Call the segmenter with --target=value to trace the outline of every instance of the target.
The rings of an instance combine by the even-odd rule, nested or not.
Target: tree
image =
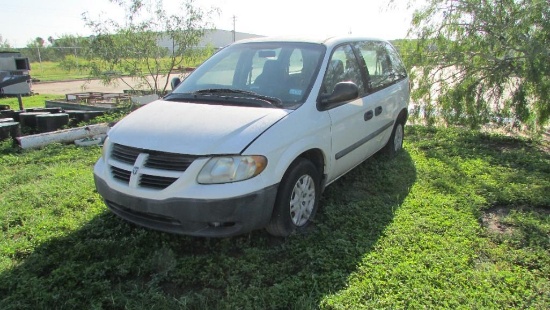
[[[25,48],[19,49],[19,51],[29,58],[30,62],[39,62],[51,60],[50,53],[45,45],[44,47],[46,41],[42,37],[37,37],[33,40],[30,40],[27,44]]]
[[[36,37],[35,40],[36,46],[42,48],[40,47],[44,47],[45,41],[44,39],[40,37]]]
[[[82,55],[81,50],[87,48],[89,43],[89,39],[85,37],[81,37],[73,35],[68,34],[64,34],[59,37],[51,40],[51,42],[49,38],[48,41],[52,44],[47,48],[52,50],[52,60],[60,61],[60,66],[69,71],[73,69],[79,69],[79,63],[78,58]]]
[[[550,52],[550,2],[546,0],[429,0],[425,6],[414,13],[409,36],[415,38],[402,46],[402,51],[411,70],[414,86],[412,97],[415,104],[417,116],[423,116],[431,123],[437,119],[442,119],[448,124],[465,125],[476,128],[489,123],[505,126],[521,127],[535,132],[541,131],[548,122],[550,115]]]
[[[215,10],[206,11],[195,6],[193,0],[188,0],[181,3],[179,11],[169,15],[163,5],[163,0],[109,0],[123,7],[126,15],[122,23],[112,19],[101,21],[92,20],[88,15],[84,13],[84,20],[94,33],[90,40],[88,56],[90,75],[101,78],[107,84],[119,81],[126,84],[130,88],[134,89],[122,76],[129,75],[139,82],[137,87],[144,87],[158,94],[165,93],[169,84],[170,74],[177,68],[182,66],[201,51],[196,49],[207,28],[210,24],[209,19]],[[159,42],[169,42],[170,48],[161,47]]]
[[[8,41],[3,39],[2,35],[0,35],[0,49],[10,49],[11,47]]]

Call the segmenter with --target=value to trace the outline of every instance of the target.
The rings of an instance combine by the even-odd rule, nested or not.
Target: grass
[[[45,107],[45,101],[48,100],[59,99],[63,99],[66,97],[63,95],[48,94],[44,95],[23,96],[22,99],[24,109],[28,108]],[[6,97],[4,98],[0,98],[0,105],[9,105],[11,109],[15,110],[19,110],[19,103],[17,97]]]
[[[213,239],[171,235],[134,226],[112,215],[103,204],[93,186],[92,167],[101,152],[99,148],[52,145],[40,150],[24,151],[13,149],[7,141],[0,145],[0,271],[0,309],[324,309],[511,308],[547,309],[550,299],[550,156],[531,141],[456,129],[434,129],[412,126],[406,128],[405,151],[393,160],[378,156],[370,159],[327,188],[315,223],[308,233],[284,239],[273,238],[261,230],[235,238]]]
[[[49,82],[73,80],[78,79],[86,79],[90,78],[90,69],[86,67],[89,65],[89,61],[84,59],[71,57],[70,60],[70,66],[63,67],[61,62],[44,61],[42,62],[33,62],[30,64],[31,68],[30,74],[33,79],[36,79],[42,82]],[[195,67],[202,63],[209,55],[205,55],[196,59],[191,59],[184,63],[183,67]],[[165,58],[161,60],[163,64],[162,67],[165,68],[169,66],[170,60],[171,59]],[[118,71],[124,71],[126,75],[128,73],[122,69],[118,68]],[[143,68],[144,72],[148,72],[144,66]],[[182,68],[174,68],[178,70]]]
[[[71,70],[66,70],[62,68],[58,62],[44,61],[42,62],[35,62],[31,63],[31,69],[30,73],[32,78],[40,80],[41,82],[56,81],[70,80],[79,79],[85,79],[89,77],[89,73],[86,69],[82,68],[75,69]]]

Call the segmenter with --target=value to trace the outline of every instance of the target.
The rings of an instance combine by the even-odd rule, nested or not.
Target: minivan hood
[[[257,137],[269,127],[290,113],[290,111],[281,109],[201,104],[158,100],[148,104],[135,111],[116,124],[109,132],[110,141],[128,146],[151,150],[194,155],[239,154]]]

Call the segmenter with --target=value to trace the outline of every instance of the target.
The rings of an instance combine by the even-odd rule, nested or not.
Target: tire
[[[395,124],[391,135],[389,140],[382,150],[383,154],[391,158],[395,157],[403,148],[404,132],[404,125],[402,120],[398,119]]]
[[[320,179],[318,171],[311,161],[299,157],[289,168],[286,172],[279,187],[271,220],[266,227],[267,232],[273,236],[286,237],[295,232],[302,232],[309,226],[317,211],[320,194]]]

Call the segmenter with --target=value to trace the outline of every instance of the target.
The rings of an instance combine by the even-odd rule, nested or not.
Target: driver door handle
[[[374,111],[370,110],[364,114],[364,120],[367,121],[373,118],[373,112]]]

